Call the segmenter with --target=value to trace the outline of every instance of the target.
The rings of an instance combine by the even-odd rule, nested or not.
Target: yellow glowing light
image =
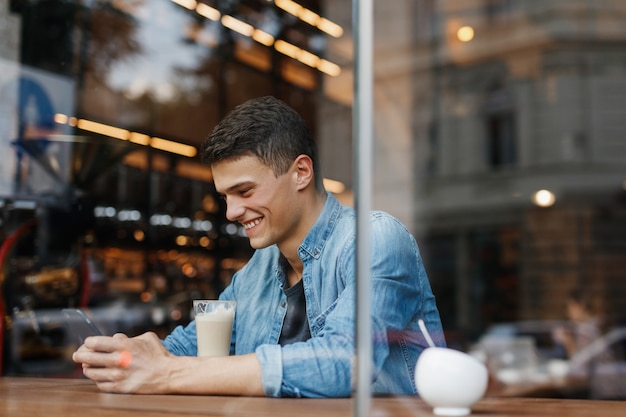
[[[84,119],[79,119],[58,113],[54,117],[55,122],[59,124],[63,124],[67,123],[71,126],[76,126],[80,129],[122,140],[127,140],[134,143],[145,146],[151,146],[157,149],[190,157],[194,157],[197,153],[196,147],[165,139],[155,137],[153,138],[145,134],[137,132],[133,132],[113,126]]]
[[[222,17],[221,21],[224,26],[247,37],[251,37],[255,28],[249,24],[242,21],[229,15],[226,15]]]
[[[290,0],[276,0],[275,3],[276,6],[297,17],[303,7],[295,2]]]
[[[471,41],[474,37],[474,29],[470,26],[463,26],[457,30],[457,38],[462,42],[467,42]]]
[[[333,76],[337,76],[341,73],[341,69],[338,65],[324,59],[320,59],[319,63],[318,63],[317,67],[320,71],[325,73],[328,75]]]
[[[319,23],[318,28],[324,32],[336,38],[342,37],[343,33],[343,28],[339,25],[325,18],[321,18]]]
[[[300,50],[298,56],[298,60],[303,63],[311,67],[316,68],[320,60],[320,58],[314,54],[304,50]]]
[[[308,9],[304,8],[302,8],[298,14],[298,17],[305,22],[313,26],[318,26],[320,20],[320,16],[316,13]]]
[[[189,263],[185,263],[181,268],[183,274],[189,277],[194,277],[197,275],[197,271],[195,267]]]
[[[58,124],[65,124],[67,123],[69,119],[67,115],[58,113],[54,115],[54,121]]]
[[[143,231],[138,229],[139,230],[135,230],[133,235],[136,241],[140,242],[144,240],[145,236],[145,234]]]
[[[129,136],[130,132],[127,130],[104,124],[84,119],[79,119],[77,125],[79,129],[85,130],[123,140],[127,140]]]
[[[146,146],[150,143],[150,137],[147,135],[136,132],[131,132],[129,137],[129,141],[135,143]]]
[[[281,40],[279,40],[275,43],[274,47],[277,51],[292,58],[296,59],[300,50],[298,47],[288,42]]]
[[[266,46],[271,46],[274,42],[274,37],[270,34],[259,29],[255,29],[253,33],[252,38],[256,41]]]
[[[555,203],[556,199],[554,193],[548,190],[540,190],[534,193],[532,200],[537,206],[544,207],[550,207]]]
[[[163,150],[169,152],[180,154],[185,156],[192,157],[196,155],[197,149],[193,146],[188,145],[156,137],[151,138],[151,146],[157,149]]]
[[[196,12],[202,16],[206,18],[214,21],[218,21],[220,19],[221,15],[221,14],[218,10],[203,3],[198,3],[196,7]]]
[[[171,0],[175,3],[190,10],[194,10],[196,7],[197,2],[194,0]]]
[[[331,62],[322,59],[314,54],[282,40],[276,41],[274,36],[241,20],[229,15],[221,16],[219,10],[194,0],[171,0],[176,3],[191,10],[195,9],[196,13],[208,19],[221,22],[223,26],[268,47],[274,46],[277,51],[310,67],[332,76],[338,76],[341,71],[339,66]],[[291,0],[276,0],[275,5],[303,21],[336,38],[343,36],[343,27],[329,20]]]
[[[343,33],[343,28],[339,25],[327,19],[291,0],[276,0],[275,5],[280,8],[305,22],[334,37],[339,38]]]

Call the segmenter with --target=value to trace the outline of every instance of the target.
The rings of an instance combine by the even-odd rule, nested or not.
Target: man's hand
[[[239,395],[263,396],[260,364],[255,354],[219,357],[196,357],[174,356],[166,350],[156,334],[149,332],[133,338],[120,334],[112,336],[95,336],[87,338],[84,343],[73,355],[74,362],[82,364],[84,375],[95,382],[99,389],[106,392],[148,394],[170,394],[174,393],[195,394]]]
[[[168,363],[174,358],[164,347],[158,337],[153,333],[146,333],[131,339],[122,334],[117,334],[112,337],[102,336],[87,337],[84,344],[73,355],[73,361],[82,364],[84,375],[95,382],[101,391],[123,393],[164,393],[168,391]]]

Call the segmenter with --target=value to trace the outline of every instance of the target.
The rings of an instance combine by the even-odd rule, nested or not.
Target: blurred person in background
[[[601,336],[602,332],[602,319],[600,314],[594,307],[593,295],[588,291],[577,288],[570,291],[565,305],[566,315],[569,321],[568,325],[556,328],[553,334],[556,343],[560,345],[563,349],[565,358],[571,359],[577,353]]]
[[[566,313],[570,323],[564,327],[556,328],[553,334],[555,341],[563,347],[564,355],[568,362],[569,376],[575,379],[586,381],[586,396],[593,399],[623,399],[626,392],[626,382],[624,378],[623,364],[618,361],[619,354],[616,348],[615,330],[608,332],[610,325],[604,316],[603,311],[591,291],[578,288],[571,291],[566,302]]]

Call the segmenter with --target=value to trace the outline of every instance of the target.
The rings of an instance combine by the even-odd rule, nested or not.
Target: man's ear
[[[295,160],[293,165],[296,184],[296,189],[301,190],[307,187],[311,183],[313,182],[314,174],[313,167],[313,163],[310,157],[303,154],[298,156]]]

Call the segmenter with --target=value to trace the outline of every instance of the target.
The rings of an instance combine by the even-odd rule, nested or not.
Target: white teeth
[[[256,219],[248,223],[244,223],[243,225],[246,230],[251,228],[257,225],[261,222],[261,219]]]

